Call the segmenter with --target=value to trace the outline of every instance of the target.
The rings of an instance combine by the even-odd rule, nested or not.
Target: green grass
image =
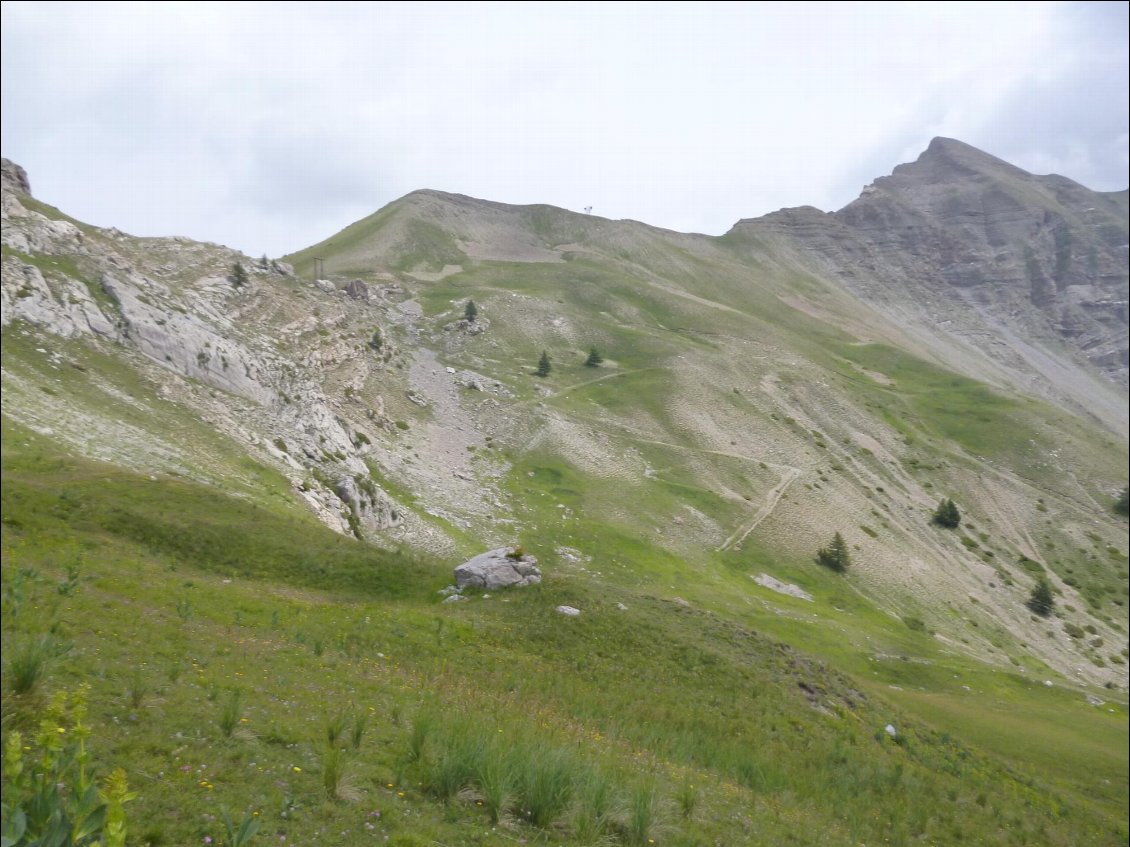
[[[1036,432],[1027,425],[1021,403],[994,392],[983,384],[940,368],[889,346],[877,344],[841,345],[837,350],[845,359],[867,369],[883,374],[894,381],[894,387],[882,392],[889,400],[893,400],[902,411],[886,412],[887,421],[912,438],[915,428],[951,440],[972,454],[994,457],[1012,456],[1033,448],[1031,442],[1039,443]]]
[[[223,509],[216,509],[217,493],[199,484],[175,479],[147,479],[141,485],[137,475],[107,466],[52,456],[34,448],[15,456],[9,447],[6,480],[3,492],[4,524],[26,533],[58,532],[61,520],[70,531],[93,539],[103,535],[124,539],[154,554],[192,563],[193,568],[233,577],[273,578],[304,586],[355,591],[363,594],[405,597],[425,594],[419,577],[430,568],[411,554],[385,552],[319,529],[312,517],[296,518],[241,499],[230,498]],[[434,579],[440,578],[438,570],[430,569]],[[5,418],[5,432],[12,428]],[[248,525],[259,529],[249,534]]]
[[[396,217],[397,202],[375,213],[352,224],[333,236],[313,246],[282,258],[293,265],[297,274],[308,278],[314,271],[314,257],[324,259],[325,274],[365,275],[372,260],[366,256],[366,245],[380,235],[384,227]],[[434,223],[413,217],[406,224],[401,238],[388,246],[388,255],[384,256],[390,266],[402,271],[410,271],[421,267],[427,270],[439,271],[447,264],[460,264],[466,258],[451,235]]]
[[[65,214],[57,208],[28,195],[19,196],[20,203],[29,210],[37,212],[52,220],[59,220],[69,222],[88,234],[95,232],[94,228]]]
[[[289,483],[178,406],[155,398],[148,367],[59,338],[46,342],[18,322],[4,331],[5,401],[34,423],[38,409],[92,414],[101,424],[133,428],[129,440],[96,435],[105,445],[166,446],[175,459],[140,474],[67,456],[50,440],[4,421],[3,550],[4,726],[32,725],[45,697],[88,680],[101,767],[124,762],[139,790],[137,843],[194,843],[221,836],[205,816],[263,821],[263,839],[324,843],[387,835],[392,843],[823,843],[1126,843],[1126,704],[1088,706],[1080,690],[1042,686],[1038,656],[984,616],[965,627],[965,607],[904,595],[867,597],[867,546],[906,544],[914,485],[957,496],[998,470],[1041,496],[1023,530],[1049,569],[1080,590],[1087,613],[1125,620],[1125,541],[1114,524],[1092,527],[1085,496],[1105,504],[1125,468],[1125,447],[1042,405],[1008,396],[882,344],[857,344],[835,315],[854,312],[820,280],[711,252],[707,241],[607,237],[603,222],[539,206],[515,213],[547,245],[584,244],[559,263],[468,262],[452,236],[426,220],[396,220],[396,203],[291,259],[307,276],[320,255],[328,271],[377,279],[371,242],[386,238],[380,264],[425,311],[417,328],[387,323],[389,347],[433,338],[473,295],[491,329],[479,337],[445,336],[442,364],[473,367],[506,383],[517,397],[479,416],[496,441],[472,461],[502,471],[500,511],[547,572],[543,585],[443,606],[436,594],[453,564],[332,535],[295,502]],[[815,530],[800,498],[825,497],[837,484],[856,489],[840,502],[861,507],[841,529],[863,532],[859,574],[830,575],[810,558],[836,527]],[[1045,566],[1017,561],[1017,543],[979,514],[968,536],[944,538],[955,556],[982,557],[1022,589]],[[463,553],[505,532],[479,515],[462,530],[428,513],[404,476],[373,461],[373,479]],[[389,440],[418,444],[424,424],[442,421],[404,399],[403,355],[349,400],[380,392],[405,428]],[[719,539],[751,519],[789,462],[802,474],[770,521],[738,550],[715,553]],[[581,449],[564,456],[536,431],[553,418],[626,460],[607,477]],[[1093,644],[1082,618],[1048,623],[1083,659],[1115,661],[1120,644]],[[326,307],[307,285],[278,280],[279,323]],[[294,347],[340,337],[359,348],[373,336],[373,314],[355,324],[315,325]],[[952,643],[978,625],[1005,671],[978,663]],[[772,593],[749,579],[762,570],[813,593],[813,604]],[[20,257],[52,276],[82,277],[83,259]],[[407,273],[458,262],[462,272],[418,286]],[[894,462],[853,443],[855,430],[875,435]],[[529,375],[542,348],[554,361],[549,379]],[[581,363],[594,343],[609,361],[596,372]],[[551,612],[561,602],[583,609],[575,621]],[[151,241],[141,268],[157,264],[161,243]],[[737,236],[723,240],[738,254],[751,246]],[[860,369],[885,373],[893,386],[866,377]],[[388,445],[373,428],[374,455]]]
[[[1125,708],[1104,720],[1054,691],[991,676],[994,697],[1033,709],[1029,725],[998,733],[1004,711],[984,720],[956,709],[952,668],[911,662],[875,663],[848,648],[832,626],[796,639],[845,659],[846,674],[781,643],[799,623],[736,602],[751,591],[744,570],[762,552],[743,550],[739,567],[708,570],[683,587],[709,594],[728,586],[735,610],[714,613],[670,601],[657,588],[686,568],[674,557],[597,522],[585,522],[586,545],[611,576],[604,580],[558,573],[539,586],[444,607],[434,593],[449,575],[435,564],[342,539],[321,527],[176,478],[153,480],[52,452],[46,443],[9,424],[3,450],[4,720],[7,727],[32,719],[39,695],[89,681],[91,748],[102,772],[123,764],[140,796],[128,809],[138,842],[191,843],[219,835],[223,808],[257,817],[265,840],[353,844],[340,831],[459,844],[498,820],[501,830],[481,843],[509,843],[515,837],[570,844],[584,837],[688,845],[745,840],[752,831],[769,843],[927,842],[1118,844],[1127,836],[1117,793],[1125,788],[1125,743]],[[879,637],[893,656],[933,649],[927,636],[882,618],[864,599],[839,597],[838,623]],[[15,692],[6,645],[29,643],[51,630],[75,646],[48,665],[37,692]],[[540,460],[514,478],[564,497],[577,482],[568,466]],[[821,597],[831,597],[840,583],[794,564],[796,575]],[[152,689],[135,704],[119,682],[141,667]],[[369,717],[361,743],[347,750],[347,714],[358,709]],[[69,576],[60,550],[81,558],[81,581],[66,594],[55,587]],[[930,688],[935,699],[888,698],[890,684]],[[670,815],[688,783],[697,787],[691,815]],[[1094,740],[1073,759],[1055,753],[1089,732]],[[1023,741],[1041,733],[1048,741],[1046,756],[1032,756]],[[583,609],[577,620],[552,614],[561,602]],[[894,720],[904,743],[893,744],[880,729]],[[1113,780],[1104,790],[1082,791],[1099,777]],[[1051,730],[1072,714],[1078,731]],[[177,602],[191,604],[192,615],[178,615]],[[332,748],[325,727],[338,724]],[[933,727],[975,724],[960,732]],[[521,541],[541,553],[540,538]]]
[[[32,693],[46,675],[48,661],[53,657],[50,636],[44,635],[20,645],[8,651],[5,674],[14,695],[20,696]]]

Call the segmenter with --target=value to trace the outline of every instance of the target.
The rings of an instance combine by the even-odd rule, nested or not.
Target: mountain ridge
[[[679,233],[636,221],[590,218],[612,226],[638,226],[653,234],[704,244],[740,240],[758,229],[790,237],[792,254],[808,249],[805,240],[820,240],[829,259],[819,267],[873,307],[883,310],[890,301],[889,290],[905,277],[928,283],[920,293],[923,307],[932,308],[949,287],[964,289],[956,296],[973,298],[970,320],[961,329],[960,348],[976,336],[995,336],[990,344],[974,342],[983,354],[1012,360],[997,368],[973,368],[965,372],[1009,387],[1030,390],[1077,411],[1091,408],[1104,425],[1126,435],[1117,397],[1091,385],[1092,374],[1084,376],[1082,392],[1069,371],[1046,378],[1043,372],[1069,348],[1120,389],[1127,389],[1130,360],[1126,327],[1127,280],[1125,202],[1126,192],[1095,192],[1063,176],[1036,176],[958,140],[937,137],[915,162],[897,165],[891,175],[877,178],[860,196],[836,212],[823,212],[813,207],[792,207],[739,221],[723,236]],[[535,217],[569,219],[575,231],[592,230],[596,225],[583,223],[587,216],[543,204],[515,206],[422,188],[342,231],[411,205],[426,218],[443,222],[451,217],[436,206],[417,208],[418,200],[453,204],[464,210],[486,210],[522,221]],[[845,255],[829,242],[844,242],[849,236],[835,227],[842,222],[853,240],[915,229],[893,246],[923,261],[909,263],[901,256],[892,267],[883,243],[863,244],[865,255]],[[481,251],[481,238],[468,233],[472,258],[553,260],[552,253],[532,239],[514,239],[496,253]],[[1098,249],[1088,243],[1087,268],[1072,253],[1072,234],[1101,225],[1105,236]],[[1016,351],[1008,340],[1017,330],[1041,336],[1040,349]],[[1041,221],[1009,220],[1020,210],[1018,195],[1040,208]],[[334,248],[336,236],[290,256],[301,265],[304,256]],[[943,341],[928,346],[941,361],[960,359]],[[1028,307],[1016,290],[997,299],[1003,282],[1027,286]],[[458,264],[458,245],[446,244],[444,261]],[[1032,238],[1050,240],[1042,254],[1028,246]],[[958,178],[967,184],[964,198],[953,195]],[[931,185],[941,185],[945,197],[931,198]],[[866,286],[853,282],[864,274],[874,278]],[[951,222],[962,229],[960,234],[944,230]],[[908,316],[892,312],[890,316],[902,323]]]
[[[1075,653],[1039,637],[1020,601],[1029,575],[998,564],[1005,555],[1065,569],[1051,549],[1084,542],[1089,513],[1122,482],[1109,453],[1124,453],[1125,397],[1117,385],[1100,386],[1085,359],[1027,331],[1028,311],[1003,328],[991,326],[993,301],[943,303],[959,331],[940,326],[929,286],[906,282],[936,276],[938,250],[899,251],[900,238],[844,240],[859,229],[839,213],[783,209],[720,237],[683,234],[536,205],[517,207],[425,190],[409,195],[291,258],[295,268],[184,240],[140,239],[74,224],[17,191],[5,192],[4,324],[14,350],[5,373],[6,414],[27,425],[48,428],[80,450],[219,483],[247,476],[199,450],[214,450],[214,434],[286,476],[292,497],[337,531],[450,556],[559,527],[560,515],[591,511],[617,534],[649,538],[656,555],[686,557],[703,567],[745,545],[794,560],[815,543],[812,527],[832,515],[862,554],[856,577],[878,603],[944,623],[925,601],[924,584],[957,602],[972,593],[1042,658],[1067,672]],[[149,408],[153,421],[190,412],[184,435],[171,441],[167,424],[147,424],[126,440],[112,378],[88,398],[92,431],[67,426],[59,393],[36,392],[37,379],[54,377],[17,338],[34,328],[122,357],[172,405]],[[998,547],[952,547],[924,528],[940,478],[993,527]],[[557,513],[530,504],[521,473],[540,474],[534,455],[575,480]],[[963,622],[944,625],[984,660],[1000,661],[999,649]],[[541,381],[520,363],[547,348],[562,382]],[[1033,504],[1055,495],[1060,524],[1046,542],[1042,514]],[[1063,592],[1110,590],[1101,570],[1079,588],[1057,581]],[[865,194],[854,214],[882,217],[890,209]],[[599,347],[607,363],[595,374],[579,365],[590,347]],[[1125,677],[1123,669],[1070,670],[1087,678]],[[985,585],[1007,577],[1016,587],[996,597]],[[229,270],[239,260],[249,281],[236,287]],[[468,298],[480,307],[476,322],[462,316]],[[622,490],[653,507],[636,512]],[[953,239],[922,215],[943,245]],[[971,156],[944,142],[938,154]],[[1061,413],[1030,399],[1058,400]],[[325,276],[310,280],[316,257]]]
[[[145,776],[128,813],[152,843],[220,841],[216,815],[230,809],[295,844],[387,837],[390,844],[629,843],[858,843],[1125,844],[1127,664],[1127,520],[1114,506],[1127,481],[1126,391],[1088,358],[1124,337],[1125,313],[1102,301],[1122,287],[1117,208],[1094,229],[1076,191],[983,162],[987,175],[921,185],[912,166],[860,198],[847,214],[785,209],[711,238],[537,206],[515,207],[424,191],[406,197],[282,262],[184,238],[138,238],[85,224],[29,195],[27,175],[4,161],[0,346],[2,350],[4,721],[35,727],[49,695],[88,682],[91,762]],[[489,548],[537,557],[541,584],[485,593],[448,587],[454,567]],[[532,815],[529,788],[549,773],[576,801]],[[15,692],[18,663],[51,650],[38,691]],[[1066,306],[1082,312],[1075,335],[1061,333]],[[5,804],[21,797],[5,761]]]

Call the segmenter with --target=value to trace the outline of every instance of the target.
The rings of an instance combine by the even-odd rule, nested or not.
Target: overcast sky
[[[414,189],[432,188],[510,203],[544,203],[681,230],[721,234],[740,218],[807,203],[830,211],[849,203],[869,181],[918,156],[934,135],[953,136],[1036,173],[1061,173],[1099,191],[1128,186],[1128,3],[743,3],[519,4],[439,3],[2,3],[2,152],[27,168],[35,195],[85,221],[142,235],[185,235],[275,257],[307,246]]]

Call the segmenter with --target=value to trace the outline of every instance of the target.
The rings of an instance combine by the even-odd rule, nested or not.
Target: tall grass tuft
[[[578,841],[585,844],[602,843],[610,834],[615,818],[616,798],[612,781],[604,771],[592,767],[581,776],[577,789],[578,798],[573,820],[573,832]]]
[[[689,820],[693,817],[695,811],[698,803],[698,792],[695,786],[687,780],[680,788],[676,797],[680,814],[684,819]]]
[[[483,806],[492,824],[498,824],[511,802],[514,786],[514,767],[511,757],[497,744],[491,744],[483,749],[481,758],[475,771],[474,778],[479,790]]]
[[[45,676],[48,662],[54,653],[51,635],[44,635],[39,638],[24,645],[16,650],[9,662],[7,675],[11,681],[12,694],[23,695],[33,692]]]
[[[325,749],[322,759],[322,773],[323,787],[327,797],[334,801],[355,802],[360,799],[361,794],[349,777],[347,770],[348,759],[345,752],[342,748],[334,746]]]
[[[367,726],[368,718],[368,713],[361,711],[355,713],[351,730],[351,744],[354,751],[359,749]]]
[[[193,612],[193,607],[190,601],[183,599],[179,599],[176,604],[175,608],[178,616],[182,622],[186,622],[191,619]]]
[[[471,785],[485,758],[485,744],[483,733],[466,721],[458,721],[449,725],[444,733],[437,738],[437,751],[428,771],[427,782],[429,790],[444,803],[449,803]]]
[[[322,758],[322,773],[323,785],[326,795],[332,799],[337,799],[339,789],[344,770],[342,752],[339,748],[332,746],[326,749]]]
[[[130,704],[133,709],[140,709],[148,692],[148,685],[142,672],[140,667],[135,668],[130,680],[127,692],[128,699]]]
[[[413,722],[411,732],[409,736],[409,746],[405,757],[409,763],[419,762],[423,759],[426,743],[434,724],[434,717],[428,712],[419,713]]]
[[[575,764],[567,752],[559,749],[549,749],[529,747],[525,754],[518,757],[516,763],[516,787],[520,815],[537,827],[546,828],[553,824],[567,808],[573,795]]]
[[[230,738],[239,724],[241,700],[241,693],[239,689],[234,689],[222,707],[218,723],[224,737]]]
[[[339,739],[343,736],[348,720],[348,713],[343,710],[333,715],[326,725],[326,738],[327,742],[330,747],[336,747]]]
[[[653,828],[657,822],[659,802],[657,794],[654,786],[649,784],[638,786],[631,796],[628,812],[626,832],[629,844],[636,845],[644,845],[649,843]]]

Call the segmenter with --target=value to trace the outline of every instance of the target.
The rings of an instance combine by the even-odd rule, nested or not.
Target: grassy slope
[[[503,843],[516,836],[571,843],[580,840],[570,812],[548,833],[526,826],[483,837],[484,812],[470,803],[437,804],[437,785],[457,746],[442,739],[479,733],[440,715],[465,714],[482,727],[516,729],[516,768],[529,770],[536,749],[570,752],[581,782],[607,770],[624,803],[656,782],[668,825],[653,834],[665,843],[846,843],[871,842],[1126,843],[1126,711],[1122,705],[1093,707],[1076,691],[1041,686],[1039,663],[1024,654],[1025,675],[997,672],[957,655],[855,592],[856,583],[814,569],[790,527],[723,553],[670,536],[670,517],[692,509],[732,528],[780,477],[759,449],[801,464],[805,472],[778,512],[790,512],[845,479],[875,503],[867,522],[886,534],[892,511],[882,490],[904,484],[885,461],[847,444],[848,425],[898,435],[898,464],[921,482],[961,486],[991,468],[1027,473],[1052,510],[1038,540],[1052,571],[1079,584],[1096,616],[1124,621],[1125,564],[1106,526],[1090,539],[1081,517],[1125,466],[1125,445],[1114,444],[1041,405],[1000,396],[885,344],[861,344],[857,327],[781,305],[784,294],[835,307],[820,282],[728,265],[716,256],[651,243],[603,244],[584,218],[551,216],[536,222],[547,244],[589,241],[593,251],[559,264],[477,262],[435,284],[407,285],[437,324],[453,319],[472,296],[493,328],[447,358],[505,380],[518,395],[498,442],[511,468],[505,483],[523,528],[520,540],[549,566],[550,580],[538,589],[443,607],[431,591],[448,581],[446,567],[343,542],[280,504],[286,485],[162,403],[143,409],[97,387],[107,381],[138,402],[147,393],[119,363],[61,344],[61,353],[94,368],[97,379],[34,356],[36,340],[5,332],[5,361],[30,389],[150,430],[188,435],[242,499],[164,476],[158,480],[62,458],[48,442],[6,427],[4,444],[5,722],[26,720],[43,697],[10,697],[10,657],[53,625],[75,647],[54,665],[45,690],[90,679],[102,762],[124,762],[144,790],[135,814],[153,842],[188,843],[213,834],[219,805],[258,810],[272,833],[305,843],[356,843],[358,834],[390,832],[407,843]],[[326,724],[349,706],[372,716],[361,750],[347,754],[356,804],[324,801],[320,781]],[[585,465],[571,443],[523,442],[549,415],[584,429],[636,461],[633,475],[608,478]],[[384,210],[311,251],[341,272],[365,274],[365,243],[392,222]],[[412,226],[396,230],[395,269],[460,261],[440,231]],[[225,738],[215,724],[229,692],[238,686],[253,737]],[[814,592],[815,606],[770,593],[748,579],[762,569]],[[425,762],[405,762],[413,732],[430,718],[436,726]],[[551,350],[555,373],[542,382],[527,373],[543,346]],[[677,815],[678,795],[693,783],[700,800],[691,822]],[[977,556],[1016,554],[1011,543],[981,534]],[[594,342],[612,362],[596,373],[579,363]],[[583,568],[554,553],[560,543],[593,555]],[[68,564],[84,575],[76,592],[58,593]],[[779,406],[758,393],[762,376],[779,380]],[[736,438],[722,441],[695,423],[700,413]],[[562,601],[586,610],[577,622],[550,613]],[[879,730],[890,720],[909,743],[892,745]],[[1106,644],[1091,660],[1117,660],[1117,644]]]
[[[760,598],[743,612],[712,614],[668,599],[649,582],[556,571],[538,588],[442,606],[433,590],[446,582],[446,568],[335,537],[312,521],[300,522],[174,479],[151,480],[60,455],[47,440],[5,423],[3,444],[4,718],[6,729],[33,721],[48,691],[90,682],[92,744],[100,765],[124,764],[141,795],[132,808],[134,843],[184,844],[218,836],[221,807],[257,812],[267,841],[286,835],[288,843],[356,844],[390,835],[394,844],[503,844],[521,836],[542,843],[578,843],[582,815],[599,807],[591,788],[604,774],[621,803],[641,808],[653,789],[660,801],[647,836],[663,843],[855,844],[860,842],[1117,844],[1125,842],[1126,711],[1089,708],[1076,696],[983,670],[942,653],[921,635],[891,623],[829,575],[815,579],[821,609],[846,636],[823,651],[845,674],[775,640],[818,643],[803,603],[740,589],[749,579],[736,570],[705,574],[703,589]],[[439,801],[466,752],[466,738],[487,746],[479,762],[512,761],[516,773],[529,773],[556,756],[577,786],[575,799],[544,829],[520,821],[490,828],[480,794]],[[325,797],[326,729],[339,711],[369,716],[359,748],[346,744],[345,801]],[[33,694],[12,695],[10,660],[45,631],[70,649],[49,663],[46,679]],[[843,642],[872,639],[897,659],[873,664]],[[227,738],[217,722],[233,691],[242,692],[235,731]],[[430,727],[420,761],[410,761],[414,727]],[[1024,733],[1000,715],[1004,707],[1025,712]],[[661,566],[664,558],[637,542],[634,557]],[[584,609],[575,621],[551,612],[561,602]],[[631,842],[628,813],[609,831]],[[78,570],[78,587],[60,592],[68,566]],[[892,743],[881,730],[888,721],[898,726],[902,743]],[[681,816],[679,798],[696,796],[690,819]],[[503,748],[482,739],[514,736]],[[956,673],[973,691],[957,688]]]
[[[1021,518],[1011,526],[993,525],[988,517],[980,531],[994,540],[977,555],[996,564],[1018,558],[1020,527],[1033,526],[1047,509],[1041,493],[1062,498],[1039,530],[1040,554],[1059,575],[1077,585],[1096,614],[1111,622],[1124,621],[1125,578],[1115,562],[1080,549],[1081,514],[1093,511],[1119,483],[1127,447],[1043,403],[1003,395],[886,343],[860,343],[851,321],[818,320],[780,303],[780,292],[802,291],[815,303],[833,296],[815,282],[770,274],[763,277],[699,259],[685,262],[693,277],[677,279],[683,288],[715,299],[688,299],[670,286],[655,287],[655,276],[673,260],[663,252],[617,260],[585,258],[558,264],[475,263],[460,273],[420,287],[419,300],[438,323],[448,319],[470,297],[492,321],[491,330],[449,361],[458,367],[472,357],[487,374],[508,380],[524,400],[534,396],[528,376],[514,381],[514,363],[535,362],[538,346],[549,348],[555,373],[540,385],[551,393],[544,402],[574,424],[598,429],[623,450],[647,451],[649,463],[697,490],[717,493],[719,475],[691,465],[687,450],[725,450],[756,459],[785,455],[823,484],[830,478],[853,485],[856,500],[876,481],[900,487],[899,474],[913,477],[920,489],[947,488],[972,509],[986,469],[1007,475]],[[711,442],[674,411],[681,405],[720,419],[731,432],[733,447]],[[588,501],[590,515],[599,512],[601,500],[623,499],[615,488],[638,484],[587,478],[574,487],[576,500]],[[777,379],[804,413],[825,420],[811,431],[792,418],[794,411],[767,403],[759,379]],[[898,470],[850,444],[853,428],[897,445]],[[579,365],[590,343],[616,364],[596,373]],[[757,501],[777,480],[764,473],[744,488]],[[728,523],[735,506],[715,498],[709,512]],[[1102,531],[1102,547],[1123,544],[1113,523]],[[564,317],[564,329],[547,327],[546,313]],[[561,456],[576,463],[568,444]]]

